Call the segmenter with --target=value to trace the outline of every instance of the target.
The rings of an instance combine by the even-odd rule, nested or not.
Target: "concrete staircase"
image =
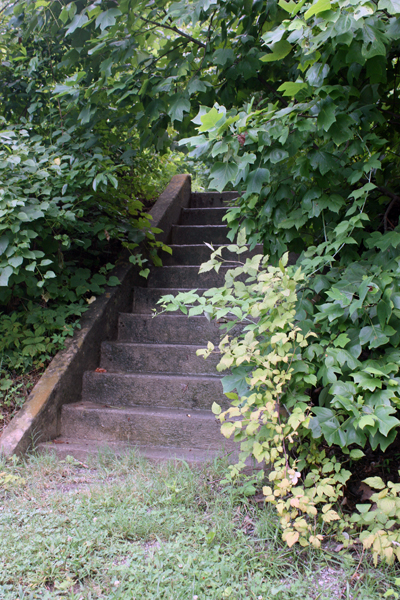
[[[209,258],[210,250],[203,243],[226,244],[228,230],[222,219],[226,211],[226,204],[235,194],[193,193],[188,208],[182,210],[179,224],[172,226],[170,243],[173,255],[164,254],[162,267],[152,269],[147,282],[147,287],[135,288],[132,312],[120,314],[117,340],[102,342],[99,370],[84,373],[81,402],[63,405],[61,416],[61,438],[40,445],[41,449],[53,448],[61,457],[70,454],[81,460],[88,454],[107,447],[119,452],[134,446],[146,457],[154,459],[176,458],[193,462],[206,460],[222,453],[231,453],[235,450],[233,442],[225,439],[220,432],[220,425],[210,410],[213,401],[225,406],[227,402],[222,392],[222,386],[215,368],[219,357],[211,357],[206,360],[196,356],[196,350],[211,341],[218,344],[220,338],[219,325],[199,316],[189,318],[181,314],[164,314],[154,318],[151,313],[158,299],[164,294],[175,294],[181,290],[196,289],[200,291],[223,284],[225,268],[218,274],[211,272],[198,275],[199,265]],[[251,254],[263,251],[258,246]]]

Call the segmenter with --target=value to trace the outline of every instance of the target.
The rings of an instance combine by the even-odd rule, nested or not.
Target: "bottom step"
[[[105,454],[109,452],[118,456],[132,452],[137,453],[138,456],[155,462],[170,461],[178,461],[196,464],[201,464],[209,462],[219,458],[227,459],[232,463],[237,461],[237,452],[213,451],[185,448],[159,447],[153,447],[136,445],[120,442],[103,442],[92,440],[88,441],[63,438],[59,438],[52,441],[38,444],[36,449],[40,453],[55,453],[59,459],[64,459],[69,455],[79,461],[86,461],[90,455],[94,457],[98,455]]]
[[[234,442],[224,438],[220,431],[220,424],[210,410],[174,409],[143,407],[117,407],[89,402],[80,402],[62,406],[61,427],[61,433],[62,437],[90,441],[100,441],[106,445],[110,442],[121,442],[137,446],[184,448],[194,448],[207,451],[218,451],[224,448],[235,448]]]

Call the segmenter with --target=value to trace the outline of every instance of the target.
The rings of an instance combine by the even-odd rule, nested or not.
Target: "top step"
[[[233,191],[231,192],[201,192],[203,193],[192,192],[190,200],[190,208],[195,208],[226,207],[230,205],[231,201],[235,199],[239,196],[238,192]]]
[[[180,225],[223,225],[223,218],[226,214],[228,208],[222,207],[212,207],[210,208],[194,208],[182,209],[180,220]]]

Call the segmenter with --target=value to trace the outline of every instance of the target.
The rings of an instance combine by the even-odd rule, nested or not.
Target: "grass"
[[[189,469],[185,463],[155,465],[140,459],[133,453],[120,459],[110,454],[102,454],[83,465],[69,457],[64,461],[57,460],[53,455],[33,456],[25,461],[0,459],[0,598],[9,600],[58,599],[82,600],[86,599],[203,600],[242,599],[277,600],[337,600],[341,599],[364,600],[383,598],[388,589],[392,588],[399,569],[382,565],[374,569],[367,556],[360,563],[358,554],[336,553],[328,545],[325,551],[290,549],[281,543],[276,516],[262,505],[249,501],[238,488],[222,488],[221,483],[226,465],[220,461],[198,470]]]

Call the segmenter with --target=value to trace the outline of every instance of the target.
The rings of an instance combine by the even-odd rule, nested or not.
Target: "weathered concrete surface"
[[[167,287],[193,289],[197,287],[208,288],[224,286],[225,276],[230,267],[222,266],[218,273],[214,270],[208,271],[204,273],[199,273],[199,266],[179,265],[174,266],[165,266],[161,269],[152,269],[148,279],[148,286],[158,288]]]
[[[157,344],[127,343],[106,341],[102,343],[100,367],[105,369],[109,372],[132,373],[178,373],[187,375],[194,374],[206,374],[217,376],[216,366],[220,358],[219,354],[213,354],[206,360],[201,356],[196,356],[197,345]]]
[[[210,239],[213,244],[228,244],[233,243],[227,238],[228,230],[227,226],[221,225],[195,226],[176,225],[172,227],[171,238],[171,244],[202,244],[206,242],[210,243]]]
[[[212,207],[216,208],[229,206],[230,202],[238,197],[238,192],[202,192],[200,193],[192,193],[191,198],[191,207],[196,208],[203,208]]]
[[[191,291],[190,289],[176,288],[134,288],[133,309],[133,313],[152,313],[156,307],[160,311],[160,306],[157,307],[157,303],[160,298],[165,295],[171,295],[175,296],[180,292],[187,291]],[[206,289],[196,287],[197,293],[200,295],[204,293]]]
[[[199,265],[209,260],[212,250],[204,244],[197,244],[185,245],[169,245],[172,250],[172,255],[166,252],[162,252],[161,255],[163,266],[178,265]],[[224,260],[245,262],[246,259],[258,254],[263,254],[263,249],[262,245],[257,245],[253,250],[245,252],[239,255],[235,253],[229,252],[224,248],[221,256]],[[213,246],[216,251],[222,244],[217,244]]]
[[[60,437],[52,442],[38,444],[37,448],[39,452],[52,452],[56,454],[59,459],[64,459],[68,456],[72,456],[81,461],[87,461],[88,457],[109,452],[119,456],[133,452],[137,452],[142,457],[154,462],[175,461],[180,462],[184,461],[190,464],[200,464],[211,461],[218,457],[227,456],[232,463],[237,461],[237,448],[235,453],[229,448],[226,450],[217,449],[203,450],[195,448],[158,447],[135,444],[124,442],[117,442],[100,440],[77,440],[73,438]]]
[[[190,344],[202,346],[207,345],[208,340],[214,343],[219,343],[220,337],[219,325],[215,322],[209,322],[205,317],[199,316],[188,317],[184,315],[170,314],[164,314],[154,317],[144,314],[136,315],[138,314],[122,313],[119,320],[119,334],[118,338],[120,342],[159,344],[187,344],[190,340]]]
[[[133,297],[133,287],[143,285],[135,267],[123,259],[112,274],[120,279],[121,285],[109,289],[93,303],[81,321],[81,329],[77,331],[65,349],[56,355],[31,393],[23,408],[7,427],[0,439],[0,453],[7,455],[24,453],[34,442],[50,440],[60,433],[60,411],[62,406],[80,399],[83,372],[95,369],[98,364],[101,341],[114,337],[119,313],[131,309]],[[188,206],[190,199],[190,175],[178,175],[173,177],[169,185],[159,198],[150,213],[153,217],[152,226],[163,229],[160,239],[167,241],[172,224],[177,222],[181,208]]]
[[[141,406],[149,408],[165,408],[210,409],[214,401],[226,407],[227,402],[222,390],[222,384],[218,377],[195,375],[187,376],[183,375],[136,373],[132,374],[122,373],[103,373],[85,372],[82,397],[86,401],[102,404],[108,406]]]
[[[130,442],[142,445],[153,446],[159,446],[161,441],[163,446],[220,450],[225,441],[220,432],[220,424],[209,410],[193,410],[189,413],[187,409],[159,408],[150,411],[149,408],[133,407],[109,408],[105,411],[100,404],[93,404],[89,402],[81,402],[73,404],[64,405],[62,411],[62,428],[61,435],[66,438],[91,439],[102,441],[115,441]],[[230,440],[226,440],[226,445],[233,444]]]
[[[171,228],[172,224],[177,223],[182,209],[188,207],[191,195],[191,180],[189,175],[175,175],[172,179],[165,191],[161,194],[156,203],[149,214],[153,217],[152,226],[162,229],[161,233],[157,235],[157,239],[164,242],[169,241]]]
[[[222,220],[228,209],[220,207],[221,208],[191,208],[183,209],[180,218],[180,225],[218,225],[227,224]]]

